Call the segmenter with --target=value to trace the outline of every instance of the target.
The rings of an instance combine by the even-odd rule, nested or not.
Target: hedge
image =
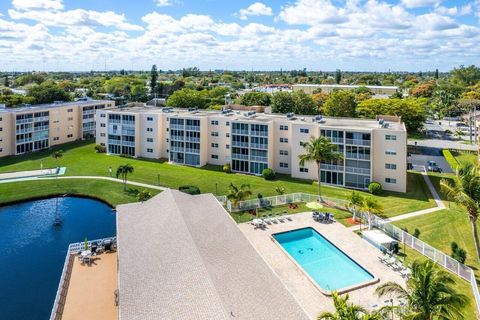
[[[456,172],[457,167],[459,164],[455,157],[452,154],[450,150],[446,149],[442,149],[442,153],[449,165],[453,171],[454,172]]]

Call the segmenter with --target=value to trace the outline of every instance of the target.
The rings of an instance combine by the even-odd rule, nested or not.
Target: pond
[[[82,242],[86,237],[90,240],[113,236],[116,234],[115,212],[104,203],[91,199],[72,197],[60,197],[48,199],[31,201],[4,207],[0,207],[0,307],[1,319],[29,320],[42,319],[48,319],[52,308],[59,282],[69,243]],[[60,219],[62,225],[54,226],[56,219]]]

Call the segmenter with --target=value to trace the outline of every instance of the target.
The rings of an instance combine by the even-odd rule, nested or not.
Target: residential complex
[[[0,109],[0,157],[11,155],[16,155],[48,148],[52,146],[74,141],[80,139],[95,137],[95,111],[101,109],[111,107],[116,104],[112,101],[108,101],[86,100],[87,101],[65,102],[59,102],[51,104],[36,105],[18,108],[4,108]]]
[[[327,84],[296,84],[292,86],[293,91],[303,91],[308,94],[313,94],[313,92],[319,90],[323,93],[329,94],[336,90],[353,90],[363,86],[358,85],[349,85]],[[383,96],[389,96],[394,94],[400,90],[398,86],[373,86],[367,85],[363,87],[369,88],[374,95]]]
[[[200,167],[207,164],[220,165],[230,164],[233,172],[260,175],[265,168],[271,168],[276,172],[298,178],[316,180],[318,175],[316,163],[310,163],[300,166],[298,159],[300,154],[305,152],[303,144],[312,137],[326,136],[338,147],[338,151],[343,155],[343,160],[321,163],[321,183],[360,189],[366,189],[371,181],[380,182],[385,190],[406,192],[407,158],[407,134],[404,124],[396,117],[380,117],[376,120],[286,115],[259,113],[252,111],[227,110],[221,111],[205,111],[138,106],[122,108],[117,107],[98,110],[96,114],[96,137],[97,143],[105,146],[109,154],[124,154],[135,157],[159,159],[165,158],[174,163]]]

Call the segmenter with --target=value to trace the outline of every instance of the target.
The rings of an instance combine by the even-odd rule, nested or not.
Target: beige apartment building
[[[0,109],[0,157],[12,155],[17,155],[49,148],[49,147],[81,139],[90,138],[95,137],[95,112],[100,109],[112,107],[116,104],[112,101],[86,100],[88,101],[64,102],[60,102],[51,104],[35,105],[18,108],[4,108]]]
[[[326,136],[336,145],[343,158],[339,161],[321,164],[321,183],[359,189],[366,189],[371,181],[380,182],[385,190],[405,192],[407,181],[407,133],[404,125],[398,118],[390,117],[376,120],[283,115],[231,110],[219,111],[192,110],[138,106],[134,107],[99,109],[96,114],[96,137],[97,143],[105,146],[109,154],[125,154],[135,157],[160,159],[165,158],[174,163],[200,167],[208,164],[219,165],[230,164],[233,172],[260,175],[265,168],[271,168],[276,172],[303,179],[317,180],[317,171],[316,164],[308,163],[303,167],[299,165],[298,156],[304,152],[303,143],[311,137]]]
[[[368,85],[364,86],[354,85],[325,84],[324,84],[296,84],[292,86],[293,91],[303,91],[308,94],[313,94],[314,91],[319,90],[323,93],[329,94],[336,90],[352,90],[356,89],[360,87],[365,87],[369,89],[374,95],[383,96],[389,96],[394,94],[400,90],[398,86],[378,86]]]

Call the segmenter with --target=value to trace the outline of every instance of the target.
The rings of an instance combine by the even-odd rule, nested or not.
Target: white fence
[[[227,208],[230,212],[234,212],[252,210],[259,208],[265,208],[284,205],[292,203],[309,202],[313,202],[319,200],[319,196],[305,193],[293,193],[291,194],[287,194],[269,197],[266,197],[241,201],[238,202],[237,206],[233,206],[231,202],[224,196],[222,202],[218,196],[217,198],[220,202],[224,203]],[[347,203],[347,201],[337,199],[333,199],[326,197],[322,197],[323,201],[333,206],[344,208]]]
[[[480,315],[480,294],[475,277],[474,271],[469,267],[461,263],[417,238],[405,231],[374,215],[371,215],[371,222],[372,226],[377,228],[388,234],[393,238],[415,250],[424,256],[435,262],[449,271],[469,282],[471,285],[474,297],[476,302],[478,314]],[[368,222],[368,214],[360,212],[356,214]]]
[[[78,252],[84,248],[85,242],[79,242],[77,243],[73,243],[69,245],[64,264],[59,284],[54,302],[51,313],[50,320],[54,320],[61,319],[62,315],[68,287],[73,266],[73,263],[75,259],[74,253]],[[110,240],[113,242],[117,241],[115,237],[111,237],[97,240],[87,241],[89,248],[93,242],[102,242],[105,240]]]

